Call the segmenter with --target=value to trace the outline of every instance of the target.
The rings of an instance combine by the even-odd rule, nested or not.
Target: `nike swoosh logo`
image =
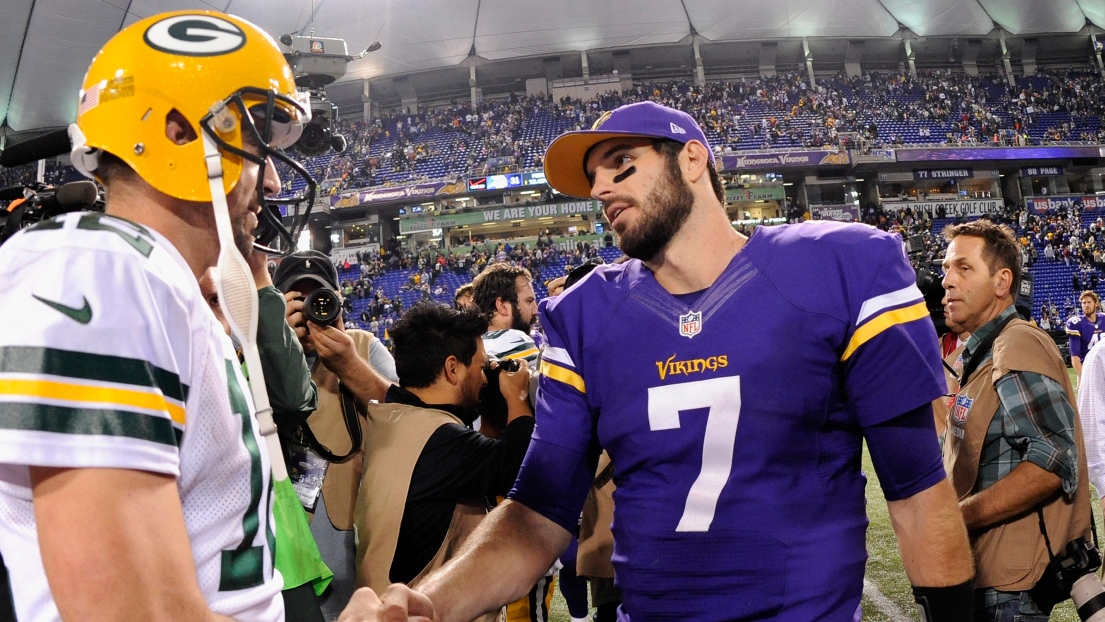
[[[83,302],[83,307],[79,308],[70,307],[57,302],[42,298],[36,295],[32,295],[32,297],[81,324],[88,324],[92,318],[92,310],[86,298],[82,296]]]

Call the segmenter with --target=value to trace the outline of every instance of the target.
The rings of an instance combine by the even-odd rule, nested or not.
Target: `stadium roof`
[[[77,91],[88,61],[108,38],[134,21],[165,10],[214,8],[246,17],[276,37],[286,33],[344,38],[352,54],[380,40],[382,48],[350,64],[344,82],[476,63],[577,52],[675,44],[697,34],[703,42],[797,39],[801,37],[854,37],[935,36],[986,37],[999,28],[1014,36],[1085,33],[1088,24],[1105,28],[1105,3],[1100,0],[787,0],[780,2],[745,0],[210,0],[4,0],[5,16],[0,27],[0,117],[5,133],[66,125],[75,117]]]

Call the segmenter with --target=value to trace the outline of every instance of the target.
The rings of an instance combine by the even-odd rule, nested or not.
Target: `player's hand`
[[[561,276],[550,280],[547,284],[548,296],[551,297],[559,295],[564,291],[567,278],[567,276]]]
[[[257,288],[261,289],[267,286],[273,285],[270,274],[268,270],[268,264],[269,258],[267,253],[254,249],[246,258]]]
[[[343,324],[343,318],[339,317],[335,323],[326,327],[307,320],[306,324],[310,333],[308,338],[324,366],[332,372],[340,377],[353,366],[361,364],[362,360],[356,351],[352,337],[346,333]]]
[[[283,294],[286,302],[285,317],[286,323],[292,328],[305,351],[308,349],[309,339],[308,329],[306,323],[306,318],[303,313],[304,301],[298,292],[293,291]]]
[[[528,415],[532,412],[529,408],[528,401],[528,395],[530,379],[530,371],[526,360],[519,360],[520,366],[518,370],[514,372],[501,371],[499,375],[499,387],[511,413],[515,412],[518,406],[524,406]]]
[[[374,591],[366,587],[358,589],[351,598],[347,606],[338,618],[338,622],[432,622],[434,615],[433,605],[426,596],[402,584],[392,584],[380,598]]]

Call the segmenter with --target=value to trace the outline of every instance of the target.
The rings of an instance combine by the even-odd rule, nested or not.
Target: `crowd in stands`
[[[649,99],[688,111],[700,121],[714,147],[723,154],[762,149],[859,147],[870,148],[911,144],[974,145],[1035,144],[1058,141],[1098,142],[1105,137],[1101,126],[1103,85],[1096,71],[1067,71],[1020,78],[1011,87],[999,76],[971,76],[946,72],[922,72],[916,77],[870,73],[850,78],[842,74],[820,78],[813,89],[800,71],[741,81],[712,82],[700,87],[681,81],[639,84],[623,92],[607,91],[590,100],[512,95],[507,99],[482,102],[475,107],[458,103],[434,109],[384,113],[370,121],[342,121],[341,128],[353,146],[343,154],[324,157],[312,163],[319,178],[333,180],[329,191],[466,176],[508,169],[540,168],[546,144],[561,132],[588,127],[604,112],[625,104]]]
[[[870,73],[850,78],[842,74],[819,78],[814,88],[802,72],[786,72],[754,79],[714,82],[701,86],[678,81],[639,84],[623,92],[608,91],[588,100],[512,94],[506,98],[480,102],[477,106],[459,102],[435,108],[382,112],[371,120],[342,120],[337,126],[350,145],[344,153],[305,158],[306,165],[327,192],[462,177],[486,172],[539,168],[546,145],[561,132],[590,126],[602,113],[627,103],[651,99],[689,112],[699,120],[715,148],[722,153],[764,149],[857,147],[868,148],[914,144],[1033,144],[1057,141],[1100,142],[1105,136],[1101,123],[1105,86],[1096,70],[1072,70],[1016,78],[1016,86],[1009,86],[1000,75],[978,76],[946,72],[921,72],[916,76]],[[34,180],[34,164],[0,172],[0,182],[7,186]],[[50,165],[47,180],[55,183],[77,177],[72,168]]]
[[[622,254],[615,248],[596,245],[588,241],[577,242],[574,248],[566,249],[554,244],[550,235],[530,244],[507,241],[487,242],[455,253],[432,246],[411,251],[390,243],[377,255],[362,251],[355,256],[356,262],[346,261],[337,265],[346,306],[347,323],[358,328],[370,330],[387,343],[388,330],[401,315],[403,310],[422,300],[431,300],[448,304],[452,303],[456,289],[469,282],[490,263],[505,262],[524,267],[533,275],[535,291],[539,299],[547,295],[546,282],[595,257],[602,257],[604,261],[612,261]]]
[[[1077,207],[1062,208],[1041,214],[1033,213],[1022,206],[1009,203],[1001,211],[985,215],[995,222],[1009,225],[1016,233],[1022,248],[1022,261],[1034,278],[1032,317],[1042,327],[1056,336],[1062,336],[1064,322],[1079,311],[1078,296],[1086,289],[1101,293],[1105,280],[1105,212],[1085,212]],[[945,226],[966,220],[961,218],[933,218],[925,214],[916,214],[908,208],[899,212],[887,212],[874,205],[866,205],[861,209],[864,222],[884,230],[900,233],[904,240],[914,239],[919,241],[919,251],[910,255],[915,268],[938,266],[948,246],[941,233]]]
[[[697,86],[681,81],[639,84],[623,92],[609,91],[587,100],[516,95],[472,105],[459,103],[425,110],[385,111],[372,120],[344,120],[338,125],[350,144],[346,152],[307,159],[306,164],[327,192],[452,177],[504,169],[515,170],[541,167],[545,148],[560,132],[588,127],[604,112],[633,101],[652,100],[687,111],[699,120],[718,154],[757,149],[855,147],[854,139],[869,148],[910,144],[1022,144],[1061,141],[1105,142],[1102,125],[1105,85],[1096,71],[1071,70],[1018,78],[1012,87],[999,76],[973,76],[948,72],[922,72],[918,76],[869,74],[849,78],[842,74],[819,78],[814,88],[801,71]],[[461,256],[428,250],[412,253],[393,248],[379,257],[365,257],[342,272],[353,321],[367,327],[378,321],[380,336],[405,305],[424,298],[448,301],[459,282],[440,279],[446,273],[467,283],[488,261],[511,260],[532,270],[539,286],[551,271],[579,263],[599,250],[582,245],[568,254],[549,244],[487,243]],[[993,215],[1014,225],[1021,237],[1026,264],[1063,264],[1063,280],[1079,286],[1094,286],[1103,267],[1105,221],[1095,217],[1085,221],[1077,209],[1039,216],[1009,205],[1003,214]],[[905,211],[891,215],[872,205],[863,207],[863,221],[911,237],[920,236],[926,250],[917,260],[926,263],[942,256],[945,243],[939,232],[951,219],[932,219]],[[1036,299],[1036,314],[1046,309],[1051,321],[1074,310],[1076,285],[1063,300]],[[38,173],[36,165],[0,170],[0,183],[6,186],[32,182]],[[72,168],[52,161],[45,166],[46,183],[56,184],[80,178]],[[403,274],[393,292],[380,281],[385,274]],[[802,217],[796,205],[787,215],[790,221]]]

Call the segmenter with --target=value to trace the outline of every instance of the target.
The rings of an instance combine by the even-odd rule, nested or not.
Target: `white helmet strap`
[[[218,269],[217,289],[223,313],[242,348],[249,374],[249,382],[260,430],[266,441],[272,465],[273,477],[277,482],[288,478],[270,404],[256,340],[259,307],[256,284],[246,260],[236,247],[223,184],[222,156],[207,127],[202,127],[201,132],[220,249],[217,265]]]

